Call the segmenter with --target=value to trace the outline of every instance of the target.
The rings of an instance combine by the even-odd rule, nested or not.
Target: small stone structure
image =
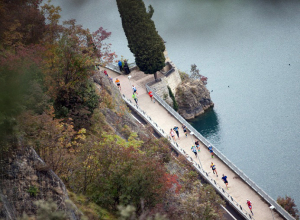
[[[152,82],[148,84],[155,92],[158,95],[162,98],[170,105],[172,105],[172,101],[170,97],[169,96],[169,92],[167,87],[169,86],[174,94],[176,93],[176,88],[181,82],[181,80],[178,69],[175,66],[172,62],[167,62],[165,67],[160,71],[163,75],[164,76],[160,78],[158,82]]]

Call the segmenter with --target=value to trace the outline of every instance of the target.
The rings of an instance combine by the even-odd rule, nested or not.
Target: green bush
[[[27,191],[30,195],[32,197],[38,196],[37,195],[39,191],[39,189],[35,186],[30,186],[28,190]]]
[[[55,114],[57,118],[72,118],[73,120],[75,129],[77,130],[81,128],[89,128],[90,124],[91,124],[90,119],[92,115],[94,110],[98,105],[99,101],[99,97],[96,93],[93,84],[88,80],[82,83],[77,89],[70,89],[68,90],[64,89],[60,90],[56,99],[54,103]]]

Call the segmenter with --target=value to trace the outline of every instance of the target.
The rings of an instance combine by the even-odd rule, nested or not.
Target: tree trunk
[[[157,76],[157,72],[156,73],[155,71],[154,76],[156,83],[158,81]]]

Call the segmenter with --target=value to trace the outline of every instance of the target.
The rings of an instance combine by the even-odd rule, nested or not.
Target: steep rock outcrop
[[[0,160],[0,219],[14,220],[21,216],[24,213],[29,216],[35,216],[37,212],[37,207],[34,202],[40,200],[56,202],[58,210],[59,210],[64,212],[68,219],[75,220],[81,219],[82,214],[70,200],[69,200],[67,191],[65,186],[61,179],[51,170],[47,166],[41,158],[37,154],[33,148],[26,147],[21,150],[11,152],[10,155],[1,155]]]
[[[129,132],[124,131],[125,126],[128,126],[132,132],[136,132],[138,135],[140,137],[145,135],[143,128],[132,116],[125,102],[120,94],[119,90],[107,76],[100,72],[99,72],[92,77],[96,87],[96,90],[100,97],[100,103],[107,103],[100,106],[100,110],[105,118],[105,124],[111,128],[116,134],[126,139],[128,138],[125,134]]]
[[[181,115],[186,119],[191,119],[201,114],[206,110],[214,105],[210,97],[210,93],[201,80],[188,80],[179,84],[176,90],[175,98],[177,103],[179,107],[178,112]]]

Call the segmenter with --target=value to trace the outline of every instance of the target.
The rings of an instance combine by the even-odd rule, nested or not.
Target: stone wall
[[[155,92],[158,95],[163,99],[169,104],[172,105],[172,101],[170,97],[169,96],[169,92],[167,86],[169,86],[174,94],[175,96],[177,86],[181,83],[181,80],[178,69],[175,66],[172,62],[167,62],[167,64],[161,72],[164,76],[160,78],[160,80],[159,82],[151,83],[150,85],[151,87]]]

